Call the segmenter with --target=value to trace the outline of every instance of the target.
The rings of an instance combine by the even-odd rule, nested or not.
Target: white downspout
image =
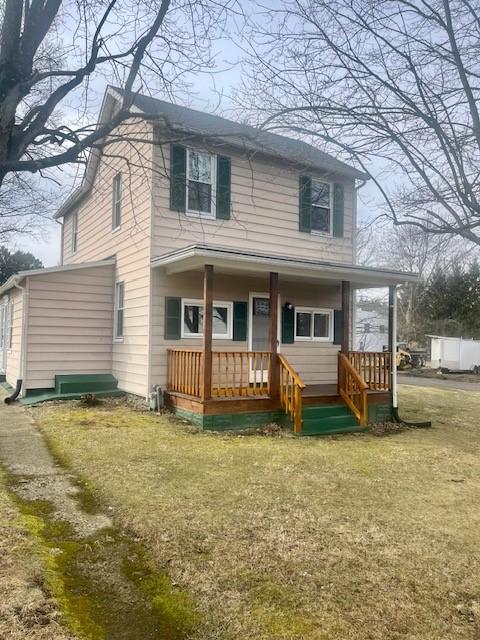
[[[391,366],[392,376],[392,405],[394,409],[398,409],[397,377],[397,344],[398,340],[397,333],[397,286],[393,286],[393,301],[392,324],[392,362]]]
[[[26,357],[27,323],[28,315],[28,298],[29,300],[28,285],[24,287],[15,282],[14,286],[22,292],[22,322],[21,333],[20,356],[20,366],[19,377],[23,382],[23,388],[25,385]]]

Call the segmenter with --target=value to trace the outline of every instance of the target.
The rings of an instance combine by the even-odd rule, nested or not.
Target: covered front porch
[[[352,266],[249,254],[204,246],[194,247],[156,260],[152,266],[163,268],[166,276],[201,271],[203,275],[202,324],[201,344],[195,347],[180,344],[167,347],[167,375],[165,397],[167,405],[178,413],[210,429],[244,428],[279,420],[290,425],[297,435],[357,430],[369,422],[386,418],[392,411],[392,380],[395,368],[392,356],[395,294],[397,284],[412,276]],[[219,278],[245,279],[261,275],[268,281],[268,291],[258,295],[251,294],[244,319],[249,340],[244,344],[218,348],[214,344],[214,300],[218,298],[215,285],[217,274]],[[390,287],[390,320],[389,343],[381,353],[352,351],[352,303],[354,288]],[[307,285],[311,288],[326,287],[339,293],[334,309],[311,310],[304,306],[295,307],[285,293]],[[320,354],[318,358],[310,356],[308,372],[295,369],[296,353]],[[325,351],[315,351],[323,342]],[[308,330],[312,341],[308,342]]]

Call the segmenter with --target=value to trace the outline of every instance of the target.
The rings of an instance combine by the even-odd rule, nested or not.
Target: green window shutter
[[[247,325],[248,307],[248,303],[243,301],[235,301],[233,304],[233,341],[246,341],[247,337]]]
[[[338,345],[342,345],[343,329],[343,310],[334,310],[334,337],[333,344]]]
[[[178,144],[172,144],[170,150],[170,209],[183,212],[186,210],[186,148]]]
[[[226,220],[230,219],[231,201],[231,162],[230,158],[223,156],[217,156],[217,174],[216,179],[217,183],[216,190],[216,218]]]
[[[177,340],[181,338],[181,298],[175,297],[165,297],[165,324],[164,337],[168,340]]]
[[[295,310],[293,307],[289,309],[284,306],[282,308],[282,315],[281,338],[283,344],[290,344],[294,343],[295,315]]]
[[[299,181],[299,231],[310,233],[311,229],[311,178],[307,176],[300,176]]]
[[[338,237],[344,237],[344,188],[343,184],[337,183],[334,184],[333,203],[333,236]]]

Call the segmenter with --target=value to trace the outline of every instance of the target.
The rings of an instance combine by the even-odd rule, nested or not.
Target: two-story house
[[[260,424],[286,414],[299,434],[353,429],[391,406],[391,358],[389,353],[368,354],[368,359],[350,350],[352,339],[351,301],[354,287],[395,286],[414,278],[409,274],[355,266],[354,233],[356,214],[356,188],[367,178],[363,173],[306,143],[137,94],[133,103],[132,118],[112,133],[101,150],[92,151],[81,186],[62,204],[55,217],[62,222],[61,267],[17,274],[0,288],[2,302],[1,365],[7,382],[18,391],[25,402],[57,396],[70,397],[85,391],[122,391],[148,398],[155,388],[171,409],[210,429]],[[105,96],[99,121],[107,120],[118,106],[121,90],[109,87]]]

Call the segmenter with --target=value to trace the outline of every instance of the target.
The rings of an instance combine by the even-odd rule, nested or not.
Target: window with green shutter
[[[282,310],[281,340],[283,344],[290,344],[294,343],[295,327],[295,309],[291,304],[290,306],[284,305],[282,308]]]
[[[177,297],[166,297],[165,300],[164,338],[168,340],[177,340],[181,338],[181,298]]]
[[[344,186],[340,183],[333,184],[323,180],[306,176],[300,176],[299,183],[299,230],[303,232],[331,235],[335,237],[343,237],[344,231]]]
[[[248,303],[243,301],[235,301],[233,304],[233,341],[247,341]]]
[[[343,331],[343,310],[334,310],[334,335],[333,344],[338,345],[342,345]]]
[[[231,201],[231,162],[230,158],[223,156],[217,156],[217,174],[216,197],[216,218],[226,220],[230,219]]]
[[[182,145],[176,144],[172,144],[170,150],[170,210],[185,212],[186,208],[186,148]]]

